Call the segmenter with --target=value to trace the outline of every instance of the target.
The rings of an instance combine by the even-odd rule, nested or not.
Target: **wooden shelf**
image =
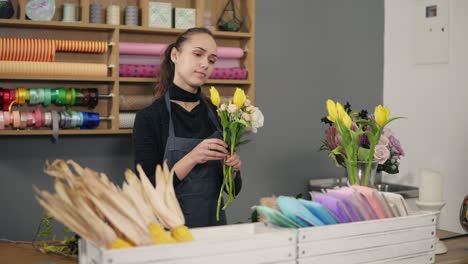
[[[149,16],[147,0],[129,2],[120,4],[122,9],[127,4],[137,4],[141,11],[141,26],[97,24],[88,23],[90,16],[89,1],[79,1],[78,16],[82,21],[70,23],[59,21],[62,17],[61,5],[64,1],[58,1],[57,10],[52,21],[37,21],[27,20],[24,7],[26,0],[13,1],[17,13],[14,19],[0,19],[0,37],[7,38],[23,38],[77,40],[102,41],[115,43],[106,53],[100,54],[68,53],[63,52],[57,53],[55,58],[56,62],[99,63],[116,64],[108,70],[107,77],[68,76],[16,74],[16,75],[0,74],[0,85],[6,87],[71,87],[81,88],[96,87],[102,95],[112,93],[113,97],[99,104],[95,111],[102,116],[110,116],[119,117],[119,96],[123,94],[134,95],[146,95],[150,92],[149,88],[158,82],[159,78],[137,78],[119,77],[119,42],[170,43],[186,29],[148,27]],[[241,0],[236,4],[244,22],[240,32],[233,32],[213,31],[213,35],[219,46],[236,47],[243,49],[247,53],[241,60],[241,64],[248,69],[248,80],[217,80],[211,79],[203,86],[219,85],[222,95],[230,95],[235,86],[244,89],[251,100],[255,101],[255,0]],[[175,7],[196,8],[196,26],[202,27],[204,23],[203,13],[209,10],[213,15],[210,22],[214,25],[219,14],[229,0],[213,1],[200,0],[186,1],[171,1]],[[59,131],[59,135],[131,135],[134,129],[119,129],[119,119],[115,118],[107,121],[104,129],[92,129],[88,130],[72,129],[64,129]],[[42,129],[16,130],[0,130],[0,136],[29,136],[38,135],[48,136],[52,135],[52,129]],[[105,9],[113,1],[98,1]],[[47,106],[43,108],[44,111],[56,108]],[[22,110],[30,110],[34,107],[26,107]]]
[[[91,24],[79,22],[75,22],[71,23],[72,22],[50,21],[33,21],[29,20],[9,19],[0,19],[0,26],[13,26],[19,28],[26,28],[49,29],[73,29],[91,31],[97,31],[106,32],[116,30],[117,26],[104,24]]]
[[[253,36],[249,33],[243,32],[230,32],[216,31],[212,33],[216,37],[228,38],[241,39],[246,38],[250,38]]]
[[[249,85],[252,83],[248,80],[223,80],[211,79],[207,81],[206,84],[218,84],[235,85]]]
[[[114,82],[116,79],[113,77],[90,77],[68,76],[42,76],[20,75],[15,75],[1,76],[0,74],[0,80],[37,80],[58,81],[69,81],[90,82]]]
[[[112,129],[89,129],[85,130],[75,129],[59,129],[59,135],[92,135],[115,134],[131,134],[133,130],[129,129],[120,129],[116,130]],[[40,130],[34,130],[0,130],[0,136],[18,136],[49,135],[53,135],[52,130],[38,129]]]
[[[146,83],[157,82],[158,80],[158,78],[142,78],[124,77],[120,77],[119,80],[119,82],[128,83]]]
[[[224,80],[210,79],[205,83],[208,84],[223,84],[230,85],[228,84],[235,85],[248,85],[252,83],[248,80]],[[160,79],[156,78],[137,78],[125,77],[121,77],[120,79],[119,77],[119,82],[124,83],[151,83],[156,82]]]
[[[129,26],[121,25],[119,26],[120,32],[127,33],[145,33],[143,34],[151,33],[160,34],[171,35],[175,35],[175,36],[185,31],[184,29],[166,28],[156,28],[137,26]]]
[[[174,35],[176,36],[185,31],[185,29],[165,28],[156,28],[137,26],[131,26],[119,25],[120,32],[127,33],[145,33],[143,34],[151,33],[169,35]],[[213,34],[215,37],[239,39],[248,38],[252,37],[250,33],[242,32],[232,32],[214,31]]]

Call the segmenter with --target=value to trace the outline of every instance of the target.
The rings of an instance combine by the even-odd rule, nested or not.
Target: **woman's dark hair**
[[[191,35],[201,33],[207,34],[214,38],[212,33],[208,29],[199,27],[197,27],[188,29],[180,35],[177,38],[175,42],[169,45],[166,49],[164,53],[162,62],[160,68],[160,77],[159,81],[156,85],[153,92],[156,99],[164,95],[168,88],[172,84],[174,77],[174,72],[175,68],[174,64],[171,59],[171,52],[173,48],[175,48],[180,51],[182,45]]]

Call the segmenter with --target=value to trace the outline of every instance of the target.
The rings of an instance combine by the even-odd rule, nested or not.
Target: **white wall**
[[[445,175],[444,198],[446,204],[442,211],[440,219],[440,228],[456,232],[464,232],[461,228],[458,220],[459,210],[463,197],[468,194],[468,117],[467,113],[468,85],[468,18],[468,0],[451,0],[449,4],[449,43],[450,52],[448,64],[419,65],[414,64],[415,43],[413,15],[415,0],[385,0],[384,77],[384,103],[392,109],[392,116],[407,116],[407,120],[397,121],[391,125],[398,135],[407,155],[401,162],[401,173],[396,176],[386,175],[386,180],[413,185],[418,185],[417,168],[426,167],[438,170]]]

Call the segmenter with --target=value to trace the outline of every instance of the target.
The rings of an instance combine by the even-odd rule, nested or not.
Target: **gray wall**
[[[324,153],[317,152],[325,127],[320,122],[320,118],[325,115],[325,100],[329,98],[341,101],[349,100],[357,108],[368,108],[382,101],[384,8],[383,0],[322,0],[318,1],[302,0],[257,0],[256,29],[256,91],[257,105],[262,109],[265,116],[265,125],[248,145],[242,147],[240,154],[244,163],[244,186],[241,194],[229,209],[228,216],[230,223],[247,222],[250,215],[249,207],[257,203],[260,197],[276,194],[293,195],[306,192],[308,179],[330,177],[343,172],[335,167]],[[45,159],[52,160],[56,158],[73,159],[81,164],[106,173],[121,184],[124,168],[132,167],[131,142],[130,136],[63,136],[57,144],[52,144],[49,137],[0,137],[0,238],[20,240],[30,240],[41,217],[41,211],[34,199],[31,186],[35,185],[41,188],[50,188],[53,181],[42,174]]]

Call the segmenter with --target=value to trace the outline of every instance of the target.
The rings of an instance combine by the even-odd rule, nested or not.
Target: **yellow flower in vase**
[[[389,116],[390,116],[390,109],[381,105],[378,105],[375,109],[374,114],[376,123],[380,126],[384,125],[387,121]]]

